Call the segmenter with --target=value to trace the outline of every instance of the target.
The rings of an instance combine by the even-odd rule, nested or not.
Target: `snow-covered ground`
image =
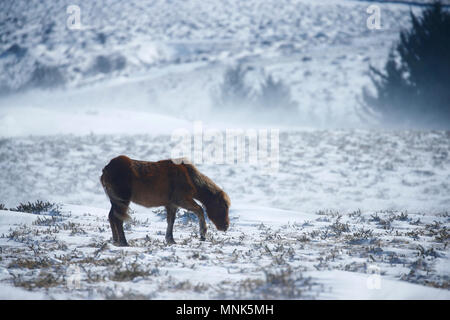
[[[450,189],[450,132],[372,129],[355,115],[362,87],[370,83],[366,74],[369,63],[380,67],[400,29],[409,25],[409,5],[377,2],[381,9],[381,31],[366,28],[367,7],[374,2],[336,0],[262,1],[51,1],[1,1],[0,6],[0,139],[0,204],[12,210],[22,203],[44,200],[59,204],[56,211],[37,214],[0,210],[0,299],[98,299],[111,298],[208,299],[450,299],[449,227]],[[231,196],[230,230],[223,234],[210,225],[206,242],[199,241],[197,219],[188,212],[179,211],[174,230],[176,245],[168,246],[164,243],[165,211],[132,205],[132,219],[126,227],[130,248],[113,247],[107,215],[110,207],[98,180],[102,169],[111,158],[123,153],[135,159],[154,161],[169,158],[175,144],[170,135],[182,127],[193,133],[193,120],[201,120],[204,128],[228,129],[233,128],[280,129],[278,171],[268,174],[256,164],[198,164],[198,168],[220,185]],[[252,67],[250,82],[257,87],[263,73],[284,81],[299,106],[299,118],[247,115],[237,111],[217,113],[213,97],[227,66],[240,62]],[[68,4],[80,5],[82,30],[69,30],[66,26]],[[64,86],[50,90],[35,89],[59,78],[62,74]],[[411,6],[415,13],[421,6]]]
[[[64,205],[60,210],[60,215],[39,215],[6,211],[0,211],[2,256],[0,272],[2,290],[0,298],[7,299],[15,298],[98,299],[108,298],[203,299],[449,299],[448,282],[448,214],[433,215],[392,212],[364,213],[360,211],[347,213],[321,212],[313,214],[254,206],[234,205],[231,211],[231,227],[227,233],[218,232],[210,224],[206,242],[199,241],[197,221],[193,215],[185,212],[179,213],[174,229],[175,245],[166,246],[164,238],[166,224],[164,212],[157,210],[140,210],[125,227],[130,247],[116,247],[111,244],[109,225],[106,220],[107,210],[84,206]]]
[[[230,212],[231,226],[226,233],[218,232],[210,225],[206,242],[199,241],[197,219],[191,214],[181,211],[175,226],[176,245],[166,246],[164,239],[166,225],[164,210],[146,209],[132,204],[133,219],[126,228],[130,248],[113,247],[107,216],[109,205],[98,180],[102,168],[112,156],[123,153],[139,159],[155,160],[170,156],[170,136],[134,135],[69,135],[4,139],[1,143],[0,197],[8,209],[20,203],[43,199],[63,204],[60,215],[51,216],[5,211],[0,212],[1,284],[31,290],[30,298],[136,298],[185,299],[234,298],[431,299],[449,299],[449,189],[450,147],[448,132],[393,132],[352,130],[330,131],[283,131],[280,136],[280,167],[278,173],[267,175],[257,167],[245,163],[237,165],[199,165],[199,169],[211,177],[229,193],[232,203]],[[26,292],[4,290],[3,298],[27,297]],[[72,279],[80,282],[74,288]]]

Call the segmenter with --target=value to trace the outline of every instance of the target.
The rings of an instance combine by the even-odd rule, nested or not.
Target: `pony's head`
[[[224,191],[220,191],[217,195],[209,200],[206,210],[209,218],[214,224],[218,230],[222,231],[226,231],[229,226],[229,220],[228,213],[230,204],[230,200],[228,196]]]

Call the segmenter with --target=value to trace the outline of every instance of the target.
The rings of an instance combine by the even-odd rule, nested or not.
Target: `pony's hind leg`
[[[116,220],[114,216],[113,210],[113,206],[112,205],[108,216],[112,232],[113,243],[116,244],[118,243],[118,234],[116,224]]]
[[[173,236],[173,227],[176,216],[177,206],[173,205],[168,205],[164,208],[166,208],[167,214],[167,226],[165,238],[167,244],[175,244],[175,242]]]
[[[123,228],[123,221],[129,217],[127,213],[128,209],[129,201],[128,203],[120,204],[120,205],[113,203],[112,206],[112,212],[113,210],[112,219],[113,223],[111,224],[114,224],[116,229],[117,239],[116,244],[119,246],[128,246],[127,240],[126,239]],[[113,233],[113,241],[114,239],[114,231]]]
[[[200,240],[205,242],[206,238],[206,234],[207,228],[203,210],[201,206],[199,206],[193,199],[187,198],[189,199],[176,200],[175,204],[187,210],[194,212],[198,218],[199,219],[200,235]]]

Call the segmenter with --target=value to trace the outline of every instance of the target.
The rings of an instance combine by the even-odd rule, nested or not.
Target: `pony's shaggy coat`
[[[104,169],[100,181],[111,203],[111,209],[109,213],[109,217],[114,243],[123,246],[128,245],[123,230],[123,221],[129,218],[128,207],[131,202],[147,207],[165,206],[167,213],[167,220],[166,241],[170,244],[174,243],[173,234],[173,226],[177,209],[179,207],[186,209],[195,213],[199,219],[200,229],[200,239],[205,241],[206,225],[202,207],[197,204],[194,199],[200,201],[204,206],[210,220],[214,223],[218,230],[226,231],[229,226],[228,210],[230,205],[230,200],[227,194],[210,179],[198,171],[196,167],[185,159],[175,160],[164,160],[153,162],[134,160],[122,155],[111,160]]]

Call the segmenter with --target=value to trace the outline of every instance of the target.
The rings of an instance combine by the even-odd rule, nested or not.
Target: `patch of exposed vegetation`
[[[65,281],[62,276],[46,271],[41,271],[36,277],[26,278],[20,275],[13,277],[13,282],[14,286],[24,288],[28,290],[39,289],[46,289],[63,285]]]
[[[111,280],[116,281],[131,281],[136,278],[139,277],[147,277],[153,275],[157,275],[160,271],[156,268],[151,270],[143,269],[142,265],[140,265],[136,262],[135,262],[128,264],[115,270],[114,271],[110,278]]]
[[[22,212],[36,214],[45,214],[43,213],[50,215],[61,215],[60,208],[57,204],[46,201],[36,200],[38,201],[33,202],[21,203],[15,208],[9,209],[12,211]]]
[[[43,258],[20,258],[16,259],[9,263],[8,268],[18,268],[37,269],[41,269],[48,268],[52,266],[51,262],[45,257]]]
[[[302,276],[304,275],[299,271],[294,270],[290,267],[286,267],[278,270],[264,270],[264,278],[260,279],[248,278],[239,282],[237,289],[237,295],[242,298],[261,299],[284,299],[315,298],[311,294],[311,288],[315,285],[311,278]]]

